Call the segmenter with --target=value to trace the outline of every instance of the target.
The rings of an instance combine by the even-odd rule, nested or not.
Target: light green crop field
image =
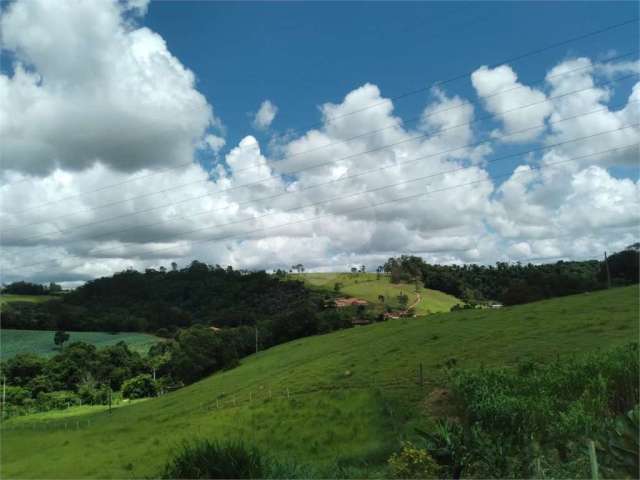
[[[8,420],[2,428],[0,460],[2,478],[138,478],[156,475],[181,441],[201,436],[212,438],[243,438],[284,461],[288,459],[319,466],[338,461],[349,466],[362,462],[383,463],[405,435],[418,425],[428,429],[434,414],[424,401],[432,389],[446,381],[441,364],[454,357],[461,368],[513,364],[519,360],[549,360],[623,344],[638,339],[638,286],[632,286],[500,309],[471,310],[394,320],[293,341],[246,358],[239,367],[215,375],[168,395],[114,410],[111,414],[98,412],[73,417],[82,421],[66,430],[62,421],[25,416]],[[423,366],[425,382],[421,387],[415,379],[419,363]]]
[[[6,294],[2,294],[0,297],[0,305],[7,303],[17,302],[40,303],[51,300],[59,299],[59,296],[51,295],[28,295]]]
[[[334,292],[334,285],[338,282],[342,284],[340,295],[357,297],[366,300],[374,305],[379,305],[379,295],[384,295],[385,303],[395,309],[399,307],[397,296],[403,291],[409,298],[409,306],[419,298],[415,295],[420,295],[420,300],[414,307],[418,315],[449,311],[452,306],[462,302],[456,298],[442,292],[425,288],[419,284],[417,292],[415,284],[392,284],[388,275],[381,275],[379,279],[375,273],[306,273],[301,275],[291,274],[291,278],[302,278],[309,287],[320,291]]]
[[[54,342],[54,331],[0,329],[0,359],[10,358],[19,353],[32,353],[49,357],[60,352]],[[159,341],[158,337],[146,334],[129,332],[113,334],[102,332],[68,332],[70,337],[67,343],[80,341],[92,344],[99,348],[115,344],[121,341],[126,342],[131,349],[145,354],[151,346]]]

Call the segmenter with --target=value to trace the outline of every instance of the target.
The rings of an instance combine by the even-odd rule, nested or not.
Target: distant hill
[[[414,308],[417,314],[424,314],[449,311],[451,307],[460,302],[456,297],[439,291],[425,288],[422,284],[418,283],[416,292],[416,285],[402,282],[398,283],[391,283],[389,275],[372,273],[307,273],[299,275],[294,274],[290,276],[303,280],[309,288],[338,295],[361,298],[373,305],[380,305],[380,294],[384,297],[384,302],[393,308],[400,308],[397,297],[401,292],[409,296],[408,305],[415,304]],[[340,287],[339,292],[335,291],[336,282]]]
[[[242,438],[282,457],[315,464],[338,461],[345,465],[385,463],[390,452],[397,448],[403,435],[438,415],[426,401],[434,390],[445,382],[444,364],[455,364],[460,367],[512,365],[519,360],[549,361],[622,344],[638,337],[638,286],[630,286],[498,309],[471,310],[395,320],[292,341],[244,359],[239,367],[212,376],[176,392],[108,413],[83,413],[70,417],[25,417],[8,420],[2,432],[2,475],[13,478],[135,478],[154,476],[183,439],[205,436],[213,438]],[[419,365],[423,366],[424,386],[417,384]]]

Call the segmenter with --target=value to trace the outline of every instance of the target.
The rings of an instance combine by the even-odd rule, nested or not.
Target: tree
[[[397,296],[397,299],[402,309],[405,309],[408,303],[408,296],[402,292]]]
[[[334,287],[334,292],[339,293],[342,287],[342,283],[338,282],[335,282]]]
[[[32,353],[20,353],[2,363],[2,370],[8,384],[19,386],[27,386],[33,379],[42,374],[46,365],[46,360]]]
[[[43,285],[27,282],[22,281],[18,281],[5,286],[2,288],[3,293],[25,295],[43,295],[47,293],[46,289]]]
[[[157,393],[157,388],[156,383],[150,375],[146,374],[142,374],[127,380],[123,383],[122,394],[124,398],[135,399],[155,396]]]
[[[59,347],[61,349],[63,348],[63,344],[70,338],[69,334],[62,330],[57,330],[54,335],[54,341],[55,345]]]
[[[291,270],[294,270],[298,272],[299,274],[304,272],[305,270],[304,265],[300,263],[298,264],[292,265]]]

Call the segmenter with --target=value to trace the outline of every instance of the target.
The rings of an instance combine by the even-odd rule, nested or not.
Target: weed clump
[[[266,463],[258,450],[252,447],[236,441],[223,443],[216,441],[203,439],[192,442],[184,443],[178,454],[167,463],[160,478],[171,479],[238,479],[243,478],[247,479],[264,478],[266,471]]]

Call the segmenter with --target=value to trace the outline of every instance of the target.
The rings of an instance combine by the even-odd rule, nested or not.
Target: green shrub
[[[613,477],[619,477],[640,478],[640,407],[637,406],[626,414],[618,416],[599,440],[599,451],[598,456],[601,460],[601,464],[605,471]]]
[[[157,387],[156,383],[151,376],[147,374],[143,374],[127,380],[123,383],[122,394],[124,398],[135,399],[155,396],[157,393]]]
[[[245,445],[239,442],[222,443],[203,439],[190,443],[185,443],[177,455],[167,463],[161,476],[162,478],[173,479],[232,479],[245,478],[250,479],[267,477],[266,463],[257,449]]]
[[[80,403],[80,397],[73,392],[67,391],[56,391],[52,392],[43,392],[38,395],[37,399],[38,409],[43,410],[60,409],[81,404]]]
[[[527,443],[532,435],[541,442],[565,443],[570,440],[584,437],[602,429],[604,418],[620,413],[619,408],[630,408],[638,402],[639,389],[638,382],[639,363],[637,343],[625,347],[589,355],[581,359],[569,358],[547,365],[525,364],[516,369],[502,368],[455,372],[453,379],[455,393],[462,403],[469,421],[477,424],[487,431]]]
[[[29,399],[31,399],[32,392],[26,388],[15,386],[5,386],[5,395],[6,403],[11,405],[22,406],[28,403]]]
[[[87,382],[79,386],[78,391],[78,395],[81,399],[84,404],[90,404],[95,405],[100,404],[104,405],[108,403],[109,397],[109,388],[106,386],[97,386],[94,384]]]
[[[403,479],[415,479],[438,478],[440,469],[438,465],[426,449],[421,449],[408,442],[405,442],[400,452],[393,454],[388,461],[393,477]]]
[[[448,465],[448,470],[464,468],[464,476],[494,476],[515,477],[548,475],[553,476],[581,476],[585,471],[585,440],[602,434],[622,407],[637,404],[639,392],[638,375],[639,369],[638,344],[630,345],[608,351],[591,354],[580,358],[566,358],[551,364],[543,365],[527,362],[512,368],[481,369],[453,372],[454,393],[464,412],[465,423],[474,427],[462,429],[457,427],[443,433],[426,435],[427,447],[437,460]]]

